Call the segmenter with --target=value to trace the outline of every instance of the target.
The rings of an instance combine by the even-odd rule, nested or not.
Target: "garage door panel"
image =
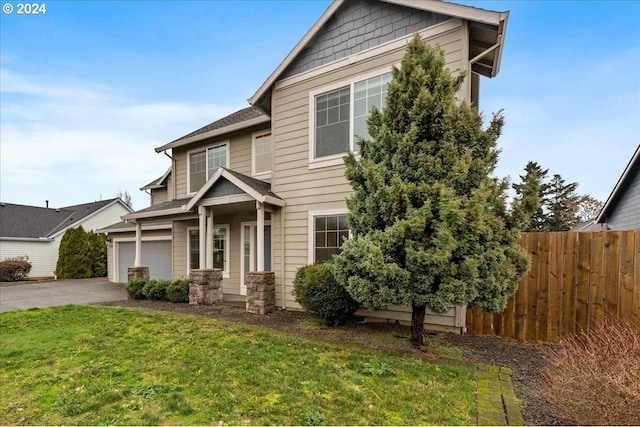
[[[153,279],[172,279],[172,256],[171,241],[150,241],[146,242],[142,241],[142,256],[141,265],[149,268],[149,276]],[[135,258],[135,242],[120,242],[118,245],[118,252],[119,282],[123,283],[127,283],[127,277],[128,267],[133,266]]]

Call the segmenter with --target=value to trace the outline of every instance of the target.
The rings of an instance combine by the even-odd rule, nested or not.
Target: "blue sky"
[[[170,162],[153,149],[247,105],[249,98],[325,10],[330,1],[143,1],[75,1],[47,1],[45,15],[16,15],[17,1],[0,1],[15,7],[11,14],[0,13],[0,200],[12,203],[61,206],[114,197],[118,190],[131,192],[136,210],[148,206],[148,196],[137,189],[164,173]],[[503,108],[507,124],[499,142],[502,152],[497,174],[516,179],[530,159],[580,185],[578,191],[605,201],[640,141],[640,14],[640,2],[592,1],[463,1],[459,2],[487,9],[511,11],[500,74],[494,79],[481,78],[481,109],[486,117]]]

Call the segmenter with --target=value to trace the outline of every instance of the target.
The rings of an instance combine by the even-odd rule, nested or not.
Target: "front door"
[[[256,222],[243,222],[241,225],[242,229],[241,234],[241,295],[246,295],[246,274],[251,271],[255,271],[257,263],[257,226]],[[264,267],[265,271],[271,271],[271,250],[272,246],[271,225],[265,220],[264,233]]]

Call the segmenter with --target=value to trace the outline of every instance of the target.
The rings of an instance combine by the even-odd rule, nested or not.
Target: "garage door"
[[[172,259],[171,254],[172,250],[171,241],[150,241],[146,242],[142,242],[142,256],[141,265],[149,268],[149,274],[151,279],[172,279]],[[128,268],[134,265],[135,255],[135,242],[123,242],[118,244],[118,266],[119,282],[126,283]]]

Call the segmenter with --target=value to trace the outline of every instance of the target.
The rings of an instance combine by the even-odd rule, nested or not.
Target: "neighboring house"
[[[87,231],[95,231],[117,220],[123,215],[133,212],[120,198],[58,208],[38,207],[0,202],[0,260],[20,256],[28,256],[32,266],[29,277],[53,277],[57,262],[59,246],[65,231],[70,228],[81,226]]]
[[[622,174],[595,221],[598,229],[613,230],[623,230],[640,229],[640,143]]]
[[[371,106],[383,107],[392,66],[398,66],[415,31],[432,45],[439,45],[445,50],[447,67],[453,71],[464,70],[468,75],[459,93],[459,99],[478,106],[480,76],[494,77],[499,71],[508,14],[433,0],[412,1],[402,0],[384,1],[351,0],[333,2],[315,24],[249,100],[250,106],[155,149],[171,158],[171,166],[164,175],[141,189],[151,193],[151,207],[123,216],[124,222],[105,229],[114,242],[109,252],[109,278],[114,281],[124,282],[137,244],[140,249],[137,266],[150,266],[150,276],[184,278],[195,268],[222,268],[224,299],[244,299],[248,271],[274,271],[276,284],[276,305],[285,308],[299,308],[292,294],[292,281],[299,267],[327,259],[338,252],[343,239],[348,237],[346,200],[352,190],[344,175],[343,156],[349,150],[358,151],[355,135],[367,137],[366,120]],[[464,310],[457,308],[449,312],[451,326],[464,326]],[[410,309],[384,314],[389,318],[410,321]]]

